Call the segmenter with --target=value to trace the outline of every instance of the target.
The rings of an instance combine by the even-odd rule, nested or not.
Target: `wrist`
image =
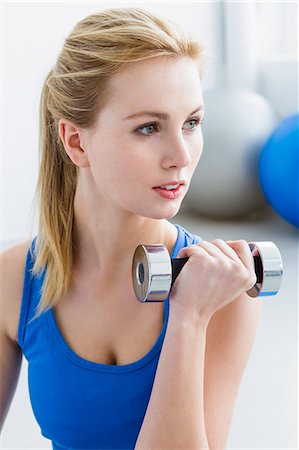
[[[171,298],[168,304],[170,304],[169,309],[169,326],[173,328],[174,330],[179,331],[183,330],[188,329],[188,330],[193,329],[197,331],[201,331],[205,332],[207,329],[210,319],[210,318],[204,315],[199,313],[193,309],[186,306],[183,307],[180,305],[171,304]]]

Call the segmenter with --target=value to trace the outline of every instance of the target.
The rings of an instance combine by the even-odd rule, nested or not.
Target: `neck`
[[[131,270],[134,251],[139,244],[163,243],[171,254],[177,235],[176,227],[165,219],[155,219],[139,216],[109,205],[87,196],[83,199],[81,191],[76,190],[74,205],[74,221],[73,232],[74,254],[74,269],[79,273],[97,273],[107,279],[116,276],[126,278],[131,277]]]

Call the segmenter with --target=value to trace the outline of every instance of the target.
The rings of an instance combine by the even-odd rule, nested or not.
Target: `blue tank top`
[[[28,363],[28,380],[30,399],[34,415],[40,427],[42,435],[51,440],[53,449],[62,450],[134,449],[135,445],[146,411],[167,326],[169,309],[169,296],[164,303],[164,320],[162,329],[158,338],[151,350],[141,359],[126,365],[111,365],[101,364],[86,360],[79,356],[68,346],[56,323],[53,309],[49,309],[35,320],[31,321],[40,298],[45,271],[39,276],[32,276],[31,270],[33,263],[33,248],[36,238],[35,237],[27,254],[18,335],[18,342]],[[201,238],[189,232],[180,225],[176,224],[178,232],[177,239],[170,257],[175,258],[180,249],[198,242]]]

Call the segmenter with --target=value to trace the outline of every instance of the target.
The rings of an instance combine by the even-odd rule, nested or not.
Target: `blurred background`
[[[255,344],[240,388],[227,449],[298,449],[298,313],[299,187],[298,62],[298,2],[265,2],[258,1],[238,2],[214,1],[182,2],[73,2],[18,2],[2,3],[2,99],[1,250],[29,238],[31,228],[37,231],[37,219],[33,201],[38,171],[38,112],[39,98],[44,78],[61,50],[64,40],[77,22],[89,14],[112,7],[139,6],[164,16],[180,24],[195,37],[204,41],[206,48],[206,66],[202,82],[206,111],[202,127],[205,144],[204,151],[178,215],[170,220],[207,240],[221,238],[225,240],[272,241],[279,247],[283,260],[284,274],[280,292],[274,297],[266,297],[263,302],[263,312]],[[24,358],[19,383],[1,435],[1,449],[51,448],[49,441],[41,436],[31,409],[27,385],[27,363]]]

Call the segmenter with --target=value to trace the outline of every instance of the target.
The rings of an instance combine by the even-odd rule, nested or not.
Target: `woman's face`
[[[201,84],[197,68],[193,60],[187,57],[159,57],[136,63],[110,79],[109,85],[111,92],[110,100],[97,116],[95,126],[91,129],[84,130],[83,138],[84,148],[88,156],[91,174],[96,187],[96,194],[105,202],[113,203],[120,208],[136,215],[158,219],[167,219],[176,215],[187,190],[203,149],[203,141],[200,123],[203,116],[203,101]],[[179,197],[171,200],[160,196],[153,188],[164,185],[173,180],[184,180],[185,184]],[[158,117],[154,113],[166,115]],[[140,115],[146,111],[151,113]]]

